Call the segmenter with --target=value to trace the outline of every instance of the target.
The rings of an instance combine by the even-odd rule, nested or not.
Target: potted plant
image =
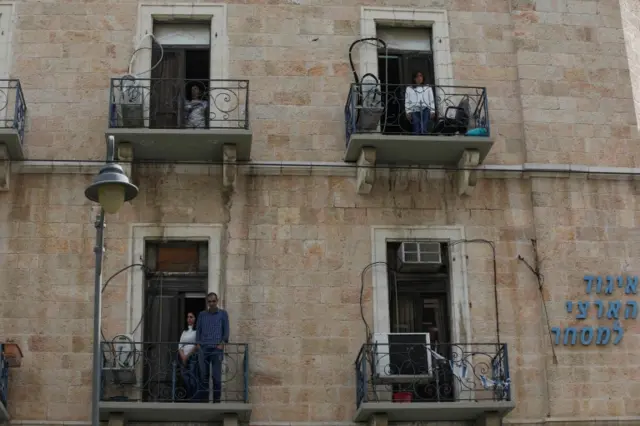
[[[7,361],[9,367],[20,367],[23,356],[22,352],[18,344],[8,341],[3,343],[2,344],[2,352]]]

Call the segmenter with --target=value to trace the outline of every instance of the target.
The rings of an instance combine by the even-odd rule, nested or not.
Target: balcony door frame
[[[209,120],[209,110],[211,102],[209,90],[210,81],[187,78],[188,70],[187,57],[189,52],[198,51],[210,51],[211,45],[159,45],[154,42],[152,52],[152,64],[159,64],[151,70],[151,80],[149,98],[149,128],[166,129],[179,129],[185,127],[184,103],[190,95],[187,88],[186,81],[201,81],[206,94],[208,103],[205,128],[208,128]],[[168,126],[162,123],[162,119],[158,119],[158,114],[176,115],[175,124]],[[175,57],[176,65],[173,70],[167,69],[161,58]],[[170,106],[162,96],[170,93],[170,97],[175,98],[169,102],[174,104]],[[173,71],[170,76],[165,74],[167,70]],[[157,81],[160,79],[169,79],[165,82]],[[209,63],[209,70],[213,64]],[[160,98],[156,95],[160,93]]]
[[[372,245],[372,254],[371,263],[378,265],[372,269],[373,307],[373,333],[391,333],[391,314],[389,305],[390,295],[393,290],[393,286],[389,279],[387,267],[387,250],[389,242],[400,242],[410,240],[429,240],[449,243],[449,307],[450,319],[449,338],[451,343],[472,343],[472,328],[470,312],[466,252],[464,243],[451,243],[465,240],[464,226],[428,226],[424,227],[384,226],[374,226],[371,231]],[[462,400],[473,400],[474,391],[456,388],[456,398]]]
[[[453,65],[451,55],[450,46],[448,12],[444,9],[421,9],[393,7],[363,6],[361,11],[360,30],[361,37],[376,37],[377,31],[377,25],[385,25],[392,24],[413,27],[429,27],[431,31],[435,80],[436,85],[441,86],[454,85],[453,74]],[[359,75],[364,75],[368,73],[378,74],[378,47],[373,43],[362,44],[360,52],[360,58]]]
[[[152,57],[152,39],[148,34],[153,34],[154,22],[160,22],[173,20],[188,21],[193,21],[194,23],[211,22],[210,63],[209,80],[227,80],[229,71],[229,40],[227,30],[227,5],[222,3],[214,4],[178,3],[170,5],[150,4],[140,4],[138,8],[138,14],[136,42],[137,53],[132,68],[132,75],[142,79],[147,79],[151,77]],[[149,128],[150,98],[146,96],[144,102],[143,109],[145,113],[144,127]],[[212,106],[209,114],[221,114],[221,110],[216,112]]]

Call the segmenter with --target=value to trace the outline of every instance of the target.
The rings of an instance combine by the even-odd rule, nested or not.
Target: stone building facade
[[[66,1],[0,3],[0,79],[19,79],[27,108],[21,159],[2,149],[3,191],[0,195],[0,339],[19,343],[23,353],[22,366],[10,369],[7,409],[13,424],[37,425],[88,424],[91,406],[93,287],[96,206],[85,199],[84,190],[102,164],[109,117],[110,79],[127,74],[131,58],[153,16],[207,17],[219,26],[213,62],[224,79],[249,80],[250,162],[236,166],[135,163],[127,167],[140,189],[139,196],[106,221],[105,278],[145,257],[145,240],[208,240],[208,290],[215,290],[231,319],[231,341],[248,344],[248,388],[251,426],[355,425],[357,389],[356,359],[367,338],[365,324],[372,333],[390,332],[392,287],[384,264],[367,268],[373,263],[388,262],[386,241],[435,240],[449,242],[451,292],[448,302],[451,344],[506,343],[512,409],[502,422],[522,426],[640,424],[637,361],[640,348],[632,307],[636,293],[625,288],[640,273],[637,200],[640,149],[637,132],[639,55],[638,8],[633,1],[613,0],[326,0],[318,4],[303,0],[244,1],[183,3]],[[493,145],[481,165],[470,170],[435,170],[416,163],[413,168],[366,168],[345,162],[345,107],[353,77],[348,58],[349,44],[364,36],[370,25],[439,27],[432,34],[436,78],[451,85],[486,87]],[[144,340],[144,332],[133,332],[145,312],[145,276],[138,267],[115,276],[103,293],[103,333],[107,340],[123,333]],[[367,421],[393,424],[398,408],[380,407]],[[585,276],[604,277],[602,295],[586,294]],[[470,426],[476,418],[444,417],[436,424]],[[355,58],[358,73],[371,72],[361,49]],[[611,341],[596,345],[599,326],[607,328]],[[606,295],[607,275],[624,283]],[[482,410],[477,417],[496,425],[495,412]],[[429,413],[412,424],[436,425]],[[619,313],[609,315],[610,304],[620,299]],[[581,318],[584,301],[590,301],[588,319]],[[576,345],[566,328],[576,327]],[[605,313],[599,316],[597,301],[604,303]],[[120,161],[131,160],[122,149]]]

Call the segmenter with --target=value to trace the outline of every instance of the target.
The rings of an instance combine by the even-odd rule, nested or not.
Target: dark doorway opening
[[[440,243],[442,264],[439,268],[423,272],[397,272],[399,268],[398,252],[401,242],[389,242],[387,246],[389,294],[390,329],[392,333],[429,333],[431,349],[448,360],[452,359],[453,351],[451,346],[450,285],[449,243]],[[394,392],[409,392],[413,394],[413,400],[425,402],[436,401],[453,401],[455,396],[454,377],[449,368],[436,369],[438,376],[426,384],[394,384]]]
[[[186,103],[192,100],[192,86],[197,85],[200,89],[202,99],[207,100],[210,87],[210,46],[160,46],[154,41],[152,51],[152,64],[158,64],[151,72],[150,97],[150,128],[186,128]],[[208,107],[205,116],[205,127],[208,127]]]
[[[147,279],[145,292],[144,337],[144,401],[170,401],[175,397],[172,386],[175,373],[173,365],[177,358],[178,345],[182,332],[187,328],[186,317],[189,310],[196,315],[203,310],[206,291],[208,287],[208,266],[206,262],[208,255],[207,242],[188,242],[174,241],[162,243],[147,243],[145,263],[150,270]]]
[[[186,326],[186,317],[189,312],[193,313],[196,318],[198,317],[199,313],[203,311],[206,307],[205,298],[206,295],[203,293],[197,296],[193,294],[189,294],[185,297],[184,302],[184,307],[183,318],[185,318],[185,328]]]
[[[386,118],[386,125],[381,125],[383,133],[388,134],[411,133],[411,125],[406,116],[404,102],[407,85],[411,84],[414,73],[418,71],[422,72],[425,80],[425,84],[435,86],[435,72],[432,52],[392,51],[386,52],[378,51],[378,73],[383,93],[383,103],[386,109],[382,116]]]

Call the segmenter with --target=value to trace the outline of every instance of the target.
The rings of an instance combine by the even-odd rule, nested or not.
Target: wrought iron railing
[[[4,128],[15,129],[18,133],[20,140],[21,145],[24,139],[24,133],[27,110],[26,104],[20,81],[16,79],[0,80],[0,128]]]
[[[197,347],[173,342],[167,343],[119,341],[102,342],[102,387],[101,400],[106,401],[184,402],[248,402],[248,344],[225,344],[223,350],[212,347]]]
[[[366,344],[362,346],[356,361],[356,400],[357,406],[364,402],[425,402],[488,401],[511,401],[511,392],[507,346],[503,344],[474,344]]]
[[[346,142],[348,146],[351,134],[364,133],[375,133],[432,136],[445,135],[490,136],[490,126],[486,88],[482,87],[448,86],[427,86],[410,89],[411,95],[407,98],[407,90],[411,85],[360,83],[351,85],[345,108]]]
[[[111,79],[109,114],[109,128],[193,129],[249,129],[249,80],[219,80],[159,79],[144,79],[129,76]]]
[[[8,404],[7,406],[8,398],[8,388],[9,364],[4,354],[4,351],[0,351],[0,402],[4,407],[8,409]]]

